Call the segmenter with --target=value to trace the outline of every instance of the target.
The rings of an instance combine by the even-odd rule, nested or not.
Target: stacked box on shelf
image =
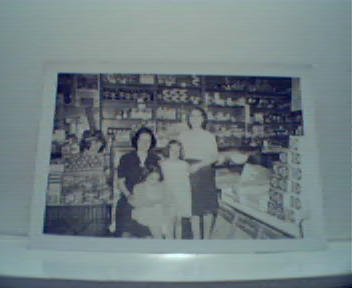
[[[140,99],[142,99],[144,103],[152,102],[153,100],[153,91],[147,88],[141,88],[136,86],[126,87],[121,87],[117,86],[116,88],[110,87],[104,87],[103,92],[103,99],[106,100],[127,101],[137,101]]]
[[[280,161],[274,162],[273,167],[273,173],[271,177],[271,185],[269,193],[268,213],[282,220],[293,223],[298,223],[300,220],[300,211],[302,210],[301,187],[301,183],[302,173],[300,165],[301,163],[301,156],[299,150],[299,136],[290,136],[290,149],[286,152],[280,152]]]
[[[110,74],[102,74],[101,79],[102,77],[103,84],[107,85],[120,84],[139,84],[140,75],[134,74],[112,74],[108,73]]]
[[[111,188],[107,185],[106,178],[104,171],[108,166],[109,156],[102,153],[78,153],[65,158],[64,161],[64,171],[62,179],[62,191],[60,199],[60,204],[74,205],[81,204],[98,204],[105,203],[111,199]]]
[[[64,169],[64,165],[62,164],[58,164],[56,165],[50,165],[50,169],[48,177],[48,182],[46,198],[46,203],[50,205],[60,204],[60,198],[62,187],[62,180]]]
[[[206,85],[206,89],[209,90],[214,90],[233,91],[243,91],[248,84],[248,78],[246,77],[223,76],[222,76],[205,76]]]
[[[187,104],[200,105],[203,103],[202,98],[200,94],[200,89],[173,88],[163,87],[159,87],[157,94],[157,98],[159,103],[161,104],[165,103],[170,104]]]
[[[142,108],[138,107],[133,107],[131,108],[120,108],[115,110],[115,114],[112,118],[116,119],[117,120],[151,120],[152,118],[152,114],[153,112],[151,108],[145,107]],[[109,118],[111,117],[106,117]]]
[[[172,87],[170,86],[179,87],[193,87],[195,88],[200,87],[200,77],[195,75],[157,75],[157,84],[161,86],[165,86]]]
[[[178,112],[179,112],[178,109],[177,109],[173,107],[158,107],[156,111],[156,118],[159,120],[177,120]]]
[[[117,128],[109,127],[107,130],[107,135],[110,137],[112,137],[114,142],[116,143],[130,145],[131,137],[131,133],[132,129],[130,128],[120,128],[122,127]]]

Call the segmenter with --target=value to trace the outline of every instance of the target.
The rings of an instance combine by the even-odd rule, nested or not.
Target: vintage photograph
[[[51,145],[49,173],[47,180],[46,200],[43,233],[57,235],[176,240],[181,239],[197,240],[260,239],[291,239],[304,238],[304,209],[306,204],[302,187],[302,142],[305,132],[302,113],[301,88],[300,78],[288,77],[225,75],[157,74],[104,73],[100,74],[70,73],[58,73],[56,100]]]

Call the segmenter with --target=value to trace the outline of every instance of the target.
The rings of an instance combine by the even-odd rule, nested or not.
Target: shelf
[[[129,108],[136,107],[139,105],[146,105],[147,108],[151,108],[155,107],[155,102],[151,101],[146,103],[138,103],[137,100],[116,100],[108,99],[104,99],[102,100],[103,108],[110,107],[107,105],[122,107],[120,108],[127,107]]]
[[[276,92],[246,92],[251,96],[265,96],[265,98],[273,98],[277,99],[277,97],[282,97],[282,98],[286,97],[290,97],[291,96],[291,92],[286,92],[282,93]]]
[[[254,121],[256,122],[249,122],[248,125],[255,126],[263,126],[266,124],[262,122]]]
[[[141,89],[158,90],[171,89],[175,89],[194,90],[201,90],[201,87],[187,86],[186,87],[175,85],[167,86],[169,85],[159,84],[137,84],[139,83],[133,84],[121,84],[115,83],[117,84],[107,83],[103,83],[103,88],[114,89],[126,88]]]
[[[288,138],[290,136],[294,136],[292,135],[264,135],[263,137],[259,137],[264,139],[267,138]]]
[[[164,119],[160,118],[144,119],[131,118],[127,119],[108,118],[102,118],[102,120],[117,121],[165,121],[178,122],[182,122],[181,120],[177,119]],[[239,125],[244,126],[245,124],[244,122],[240,122],[236,121],[237,122],[230,121],[212,120],[208,120],[209,123],[220,124],[224,124]]]
[[[98,208],[102,206],[110,206],[113,204],[109,202],[103,202],[101,203],[89,203],[71,204],[46,204],[46,207],[61,207],[68,208],[73,207],[94,208],[98,207]]]
[[[158,90],[171,89],[175,89],[192,90],[201,90],[201,87],[188,86],[184,87],[176,85],[171,85],[171,86],[156,84],[156,89]]]
[[[208,120],[209,123],[220,124],[224,124],[239,125],[244,127],[245,123],[245,122],[236,121],[226,120]]]
[[[166,102],[164,101],[157,101],[157,106],[165,106],[180,107],[184,106],[189,107],[196,107],[200,105],[203,105],[201,104],[185,103]]]
[[[181,123],[183,121],[176,119],[162,119],[158,118],[148,119],[135,119],[137,118],[131,119],[124,119],[108,118],[104,118],[101,120],[114,121],[131,122],[149,121],[153,121],[170,122],[177,122]]]
[[[291,112],[290,110],[284,109],[274,108],[270,108],[260,107],[250,106],[251,111],[262,112],[267,112],[280,113],[284,113]]]
[[[117,121],[130,122],[134,122],[149,121],[153,121],[156,119],[142,119],[142,118],[140,119],[136,118],[124,119],[108,118],[102,118],[103,122],[104,120],[111,121]]]
[[[284,153],[286,153],[290,151],[290,149],[282,147],[281,148],[271,149],[273,148],[269,149],[261,150],[261,153],[266,154]]]
[[[244,105],[240,105],[236,104],[231,106],[224,106],[212,104],[206,106],[209,108],[214,109],[231,109],[229,110],[236,109],[244,109]]]
[[[230,90],[232,89],[228,90],[220,88],[211,88],[205,87],[204,90],[206,92],[211,92],[228,93],[241,93],[246,94],[247,92],[246,90],[236,89]],[[243,96],[245,96],[244,94]]]
[[[95,107],[85,106],[76,106],[72,104],[58,104],[55,106],[59,108],[63,108],[67,111],[71,111],[73,112],[80,111],[85,111],[87,108],[92,109],[98,111],[99,111],[99,107]]]
[[[110,83],[103,83],[103,89],[105,88],[114,89],[125,88],[142,89],[155,89],[155,84],[137,84],[139,83],[133,84],[126,84],[114,83],[116,84]]]
[[[81,116],[81,115],[85,115],[86,111],[86,109],[92,109],[93,113],[99,113],[99,107],[82,107],[84,106],[77,107],[72,105],[68,105],[66,104],[62,105],[60,104],[59,106],[58,104],[55,112],[57,116],[56,115],[56,120],[59,120],[67,118],[77,118]]]
[[[164,119],[156,118],[155,121],[168,122],[173,122],[178,123],[176,122],[182,123],[182,121],[177,119]]]
[[[102,103],[105,104],[126,104],[124,105],[128,104],[132,105],[133,104],[137,104],[137,100],[123,100],[107,99],[102,99]]]
[[[287,127],[285,126],[296,126],[303,125],[303,123],[299,122],[286,122],[282,123],[265,123],[261,125],[272,127],[281,126]]]
[[[219,152],[223,152],[235,150],[239,151],[248,152],[259,152],[260,150],[260,148],[259,147],[241,146],[223,146],[225,147],[220,147],[218,148]],[[238,138],[240,138],[241,137],[236,137]],[[233,136],[235,137],[237,136]]]
[[[76,91],[76,93],[87,93],[85,92],[94,93],[92,92],[96,93],[99,93],[99,89],[97,88],[84,88],[80,87],[82,88],[77,88]]]

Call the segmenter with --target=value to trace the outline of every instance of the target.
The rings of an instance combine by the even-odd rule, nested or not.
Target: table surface
[[[24,277],[46,279],[62,279],[104,281],[231,281],[277,279],[343,275],[351,272],[351,242],[345,241],[328,242],[328,249],[309,252],[290,252],[257,254],[253,253],[221,254],[214,255],[204,254],[153,254],[119,253],[43,250],[31,250],[27,248],[29,241],[28,237],[9,236],[3,235],[0,239],[0,276],[13,277]]]

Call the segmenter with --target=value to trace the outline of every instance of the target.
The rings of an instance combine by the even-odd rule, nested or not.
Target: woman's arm
[[[204,167],[211,165],[218,161],[219,156],[218,151],[218,149],[215,137],[212,134],[210,140],[209,138],[208,146],[204,147],[204,146],[199,148],[202,149],[207,149],[207,153],[203,153],[207,156],[205,158],[201,159],[200,160],[200,161],[192,165],[191,166],[191,173],[193,173]]]
[[[117,184],[119,191],[125,195],[127,197],[131,194],[127,188],[125,183],[126,179],[124,178],[118,178],[117,180]]]
[[[209,155],[209,158],[201,160],[201,161],[191,165],[190,169],[190,173],[193,173],[204,167],[208,166],[214,163],[218,160],[218,156],[217,154],[215,155]]]

